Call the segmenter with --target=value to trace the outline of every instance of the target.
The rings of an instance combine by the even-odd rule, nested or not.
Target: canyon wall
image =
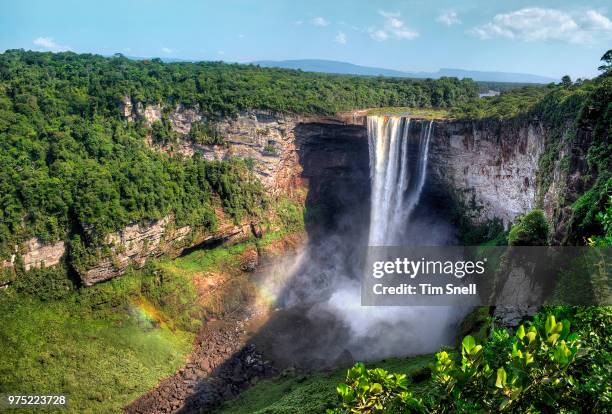
[[[208,160],[225,160],[236,157],[252,160],[255,173],[269,194],[289,193],[299,186],[301,169],[298,159],[294,131],[300,118],[258,110],[246,111],[232,117],[209,120],[200,112],[198,107],[190,108],[180,105],[173,108],[165,108],[158,104],[133,103],[126,95],[122,105],[122,114],[128,122],[142,122],[147,126],[166,118],[178,138],[173,142],[158,143],[149,135],[145,140],[152,150],[165,152],[172,156],[192,157],[196,153]],[[143,267],[148,258],[164,255],[175,257],[190,247],[218,242],[241,241],[260,233],[259,224],[248,220],[235,224],[219,208],[216,212],[218,226],[214,232],[206,232],[186,226],[176,227],[172,216],[145,223],[135,223],[117,232],[108,235],[99,250],[100,258],[95,265],[77,270],[84,284],[89,285],[121,275],[130,266],[137,268]],[[203,145],[191,140],[188,135],[195,122],[205,122],[213,125],[218,135],[223,138],[223,145]]]
[[[180,105],[170,108],[152,104],[145,105],[124,97],[121,112],[127,122],[141,122],[148,127],[164,118],[178,137],[174,142],[162,143],[154,142],[150,135],[145,139],[153,150],[166,152],[172,156],[192,156],[196,153],[209,160],[224,160],[234,157],[249,158],[253,163],[253,169],[270,195],[291,194],[298,189],[306,190],[306,203],[314,215],[317,209],[326,209],[321,226],[338,225],[336,218],[349,209],[354,220],[368,222],[370,189],[368,144],[365,117],[362,112],[339,114],[335,117],[311,117],[281,114],[260,110],[244,111],[233,117],[207,120],[197,107],[189,108]],[[443,188],[449,203],[459,203],[467,216],[477,223],[496,218],[501,219],[506,227],[520,215],[537,206],[536,176],[539,158],[543,151],[546,131],[538,121],[513,122],[507,121],[463,121],[441,120],[434,122],[430,145],[427,184]],[[236,224],[223,217],[223,211],[217,211],[220,224],[215,232],[202,232],[189,226],[176,227],[172,216],[149,222],[135,223],[107,236],[98,253],[99,259],[95,264],[77,270],[84,284],[89,285],[123,274],[128,266],[142,267],[148,258],[163,255],[176,256],[189,247],[217,241],[242,240],[260,232],[258,224],[247,221]],[[46,245],[33,238],[15,250],[22,258],[26,270],[36,267],[53,266],[61,262],[66,250],[63,242]],[[223,145],[205,145],[194,142],[188,135],[195,122],[206,122],[214,126],[223,141]],[[556,177],[541,203],[550,210],[563,177]],[[413,119],[415,134],[430,121]],[[15,256],[1,264],[3,268],[12,268]]]
[[[544,149],[545,131],[541,124],[535,121],[531,122],[517,123],[498,121],[436,121],[434,125],[430,149],[430,178],[435,182],[442,184],[455,200],[465,207],[465,213],[477,223],[496,218],[502,220],[506,228],[518,216],[536,207],[536,176],[539,158]]]

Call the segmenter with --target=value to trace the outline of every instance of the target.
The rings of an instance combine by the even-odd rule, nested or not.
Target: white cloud
[[[33,40],[33,45],[34,44],[48,50],[56,52],[66,51],[71,49],[71,47],[66,45],[62,45],[57,43],[50,37],[39,37]]]
[[[387,40],[389,38],[389,34],[385,31],[381,29],[370,29],[370,35],[374,40],[381,41]]]
[[[500,38],[514,39],[528,42],[541,41],[558,41],[578,44],[591,43],[598,39],[612,37],[612,22],[605,16],[595,11],[591,10],[579,15],[573,15],[559,10],[534,7],[521,9],[513,12],[495,15],[491,21],[483,25],[474,28],[469,32],[482,39]]]
[[[597,30],[612,31],[612,21],[605,16],[593,10],[590,10],[586,12],[581,21],[586,29]]]
[[[448,10],[441,12],[436,19],[437,22],[444,24],[448,26],[451,26],[455,24],[460,24],[461,22],[456,11],[451,10]]]
[[[338,31],[334,39],[334,41],[340,44],[344,44],[343,45],[347,43],[347,37],[345,33],[341,31]]]
[[[393,12],[379,11],[379,14],[384,17],[384,23],[382,27],[372,27],[368,29],[371,38],[378,41],[384,41],[388,39],[393,38],[400,40],[406,39],[409,40],[413,39],[419,36],[418,32],[409,29],[400,18],[401,16],[399,12],[395,13]]]
[[[163,53],[169,54],[173,52],[173,50],[167,47],[162,47],[161,50]]]
[[[301,26],[304,22],[302,20],[298,20],[294,22],[294,25],[299,26]]]
[[[324,27],[329,25],[330,23],[325,18],[318,16],[319,17],[314,17],[311,21],[311,23],[315,26]]]
[[[223,50],[219,50],[218,49],[217,54],[221,56],[225,55],[225,52]]]

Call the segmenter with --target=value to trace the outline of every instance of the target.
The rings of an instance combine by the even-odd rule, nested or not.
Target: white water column
[[[411,123],[410,118],[393,116],[367,116],[369,147],[371,183],[371,210],[369,240],[369,246],[385,246],[398,245],[402,243],[402,237],[414,208],[418,202],[425,183],[429,145],[433,121],[422,127],[419,136],[411,136],[410,131]]]

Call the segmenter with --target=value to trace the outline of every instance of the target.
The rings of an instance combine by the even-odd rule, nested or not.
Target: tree
[[[606,75],[607,75],[612,73],[612,49],[611,49],[604,53],[600,60],[606,63],[598,67],[598,70],[602,71]]]
[[[566,75],[562,77],[561,82],[562,86],[567,87],[573,86],[572,85],[572,81],[570,76],[568,75]]]

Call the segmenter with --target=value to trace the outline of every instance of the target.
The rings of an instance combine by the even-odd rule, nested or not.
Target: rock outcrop
[[[228,222],[223,222],[214,233],[201,232],[189,226],[175,227],[173,216],[168,216],[159,220],[131,225],[126,227],[120,231],[107,235],[104,245],[99,247],[98,252],[101,258],[95,265],[84,269],[77,269],[84,284],[88,286],[123,274],[128,267],[141,268],[145,265],[147,259],[164,255],[172,257],[180,255],[185,249],[198,245],[204,245],[217,242],[236,242],[245,240],[252,236],[252,224],[248,221],[238,225]]]
[[[65,244],[62,240],[54,243],[45,243],[37,238],[31,238],[25,242],[20,246],[16,246],[15,251],[8,260],[2,261],[2,268],[9,269],[14,267],[18,254],[23,264],[23,268],[27,271],[36,268],[52,267],[60,263],[65,253]]]
[[[163,144],[154,142],[150,137],[147,141],[152,148],[166,152],[173,155],[192,156],[196,153],[209,160],[224,160],[234,157],[249,159],[253,161],[255,172],[265,187],[273,192],[280,192],[291,188],[295,179],[301,172],[296,153],[294,130],[297,124],[303,121],[304,117],[280,114],[268,111],[258,110],[243,111],[234,117],[209,119],[200,110],[198,106],[186,107],[180,104],[168,111],[159,104],[151,104],[133,103],[126,95],[122,105],[122,114],[127,121],[134,121],[140,119],[149,126],[154,122],[162,120],[162,113],[168,113],[168,121],[172,129],[179,137],[176,142]],[[219,136],[223,138],[223,145],[206,145],[197,143],[187,137],[195,122],[204,122],[211,125]]]

